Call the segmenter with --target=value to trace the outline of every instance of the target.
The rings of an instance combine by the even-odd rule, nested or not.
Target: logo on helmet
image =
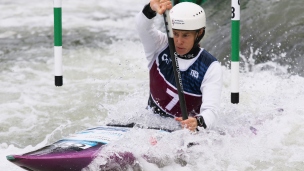
[[[172,19],[172,25],[177,24],[182,25],[186,23],[182,20],[178,20]]]

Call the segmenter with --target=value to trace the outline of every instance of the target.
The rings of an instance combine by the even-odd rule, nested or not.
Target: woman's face
[[[176,30],[173,30],[174,40],[175,47],[176,51],[179,55],[184,55],[188,53],[192,48],[194,44],[194,42],[197,36],[197,32],[195,31]]]

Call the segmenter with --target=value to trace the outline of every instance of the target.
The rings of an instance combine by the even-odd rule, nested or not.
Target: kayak
[[[37,150],[27,153],[20,155],[8,155],[7,160],[15,164],[24,169],[31,171],[67,171],[65,170],[74,171],[80,171],[91,163],[94,159],[98,153],[102,152],[102,148],[108,144],[116,141],[122,138],[125,134],[131,130],[134,125],[135,124],[131,124],[126,126],[113,125],[101,126],[92,128],[73,134],[54,143]],[[126,165],[132,165],[136,163],[136,159],[131,152],[122,152],[124,153],[114,154],[110,156],[110,160],[105,164],[100,166],[100,168],[111,168],[111,165],[118,165],[123,168]],[[170,132],[169,130],[159,130],[161,131]]]

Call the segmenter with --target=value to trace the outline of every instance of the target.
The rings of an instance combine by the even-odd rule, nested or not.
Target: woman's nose
[[[181,44],[182,42],[182,41],[181,37],[177,36],[179,37],[176,37],[176,43]]]

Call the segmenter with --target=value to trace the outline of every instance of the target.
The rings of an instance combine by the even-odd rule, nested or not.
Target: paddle
[[[136,127],[137,128],[143,128],[150,129],[161,130],[169,132],[171,132],[176,131],[172,129],[168,129],[160,127],[145,127],[142,125],[134,123],[125,124],[121,124],[117,123],[118,124],[112,123],[114,124],[109,123],[107,124],[106,125],[106,126],[119,127],[123,127],[132,128]]]
[[[176,85],[178,92],[179,99],[182,115],[183,120],[189,119],[188,118],[188,117],[185,99],[183,89],[182,81],[178,63],[177,61],[177,57],[175,54],[175,48],[174,44],[172,27],[169,12],[167,9],[166,12],[163,14],[165,23],[168,40],[170,52],[173,68],[174,75],[175,77]]]

